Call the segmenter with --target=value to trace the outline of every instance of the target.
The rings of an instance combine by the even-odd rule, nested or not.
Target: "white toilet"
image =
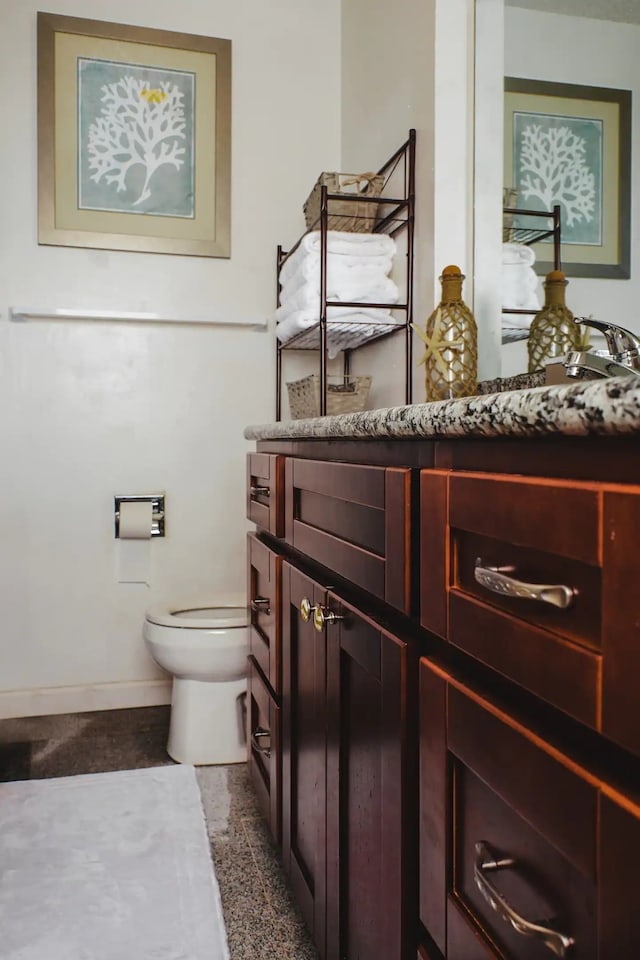
[[[173,676],[172,704],[167,752],[177,762],[198,765],[235,763],[246,760],[246,744],[243,718],[249,644],[249,617],[246,607],[191,604],[153,607],[146,614],[143,633],[146,646],[156,663]]]

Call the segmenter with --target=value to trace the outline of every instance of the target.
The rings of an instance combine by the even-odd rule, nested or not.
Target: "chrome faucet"
[[[608,350],[580,351],[570,351],[562,362],[566,369],[566,375],[571,378],[580,379],[593,379],[622,376],[640,376],[640,338],[630,331],[610,323],[582,317],[575,317],[573,322],[597,329],[604,334]]]

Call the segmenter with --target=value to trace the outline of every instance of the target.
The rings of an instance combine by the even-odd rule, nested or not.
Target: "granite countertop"
[[[579,382],[571,385],[559,385],[477,396],[456,400],[417,404],[302,420],[285,421],[247,427],[244,432],[245,438],[256,441],[286,439],[381,439],[505,437],[531,438],[554,435],[574,436],[640,434],[640,378],[632,376]]]

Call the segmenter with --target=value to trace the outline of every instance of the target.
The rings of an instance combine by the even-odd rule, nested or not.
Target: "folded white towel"
[[[538,291],[539,280],[531,268],[510,268],[503,265],[502,278],[502,305],[507,307],[539,310],[541,305],[541,299]]]
[[[390,278],[377,276],[373,278],[346,280],[340,284],[327,284],[327,300],[395,304],[399,299],[399,291],[397,286]],[[307,308],[313,311],[319,316],[320,306],[319,280],[315,282],[307,282],[295,288],[291,294],[288,284],[281,292],[281,307],[293,309],[300,309]]]
[[[379,282],[380,278],[388,276],[392,268],[392,258],[385,256],[363,257],[352,257],[333,254],[327,254],[327,295],[331,291],[332,297],[345,284],[361,280],[366,280],[373,283]],[[280,281],[283,288],[289,294],[302,285],[313,282],[319,290],[320,278],[320,255],[304,258],[292,271],[287,260],[281,272]]]
[[[527,266],[532,266],[535,262],[535,252],[531,247],[524,244],[516,243],[503,243],[502,248],[502,260],[503,264],[521,264]]]
[[[502,262],[502,307],[531,310],[529,314],[502,313],[502,329],[529,330],[534,314],[541,308],[540,280],[532,266],[535,261],[535,253],[530,247],[515,243],[504,243],[503,247]]]
[[[319,310],[314,306],[306,306],[302,308],[293,308],[289,305],[279,306],[275,313],[275,318],[278,325],[285,322],[293,317],[296,324],[309,326],[319,322]],[[327,322],[334,318],[340,318],[356,311],[367,316],[373,320],[387,321],[391,316],[390,310],[386,308],[368,308],[363,304],[362,308],[346,307],[327,307]]]
[[[517,330],[529,330],[534,316],[534,314],[517,314],[503,313],[501,323],[503,331],[512,329]]]
[[[396,244],[392,237],[385,234],[373,234],[351,233],[340,231],[327,231],[327,254],[334,254],[345,257],[356,257],[360,258],[379,257],[393,258],[396,248]],[[312,260],[319,258],[321,246],[321,236],[320,231],[313,231],[304,235],[300,241],[298,246],[285,263],[281,272],[281,282],[285,282],[308,257]]]
[[[390,331],[398,321],[381,310],[375,311],[377,323],[371,322],[374,317],[374,311],[359,311],[353,307],[342,312],[341,318],[327,324],[327,343],[329,359],[333,359],[341,350],[353,348],[366,342],[373,337],[381,333]],[[277,325],[276,334],[281,343],[286,343],[293,337],[317,323],[317,317],[311,320],[301,311],[295,311]],[[316,330],[307,335],[313,339],[306,345],[312,348],[317,348],[320,334]]]

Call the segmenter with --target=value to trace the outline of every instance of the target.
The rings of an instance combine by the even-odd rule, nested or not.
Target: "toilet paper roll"
[[[152,528],[152,503],[148,501],[125,501],[120,503],[119,536],[120,540],[129,539],[150,539]]]
[[[117,544],[116,575],[119,583],[150,583],[151,554],[152,506],[150,501],[126,501],[120,503],[119,538]]]

